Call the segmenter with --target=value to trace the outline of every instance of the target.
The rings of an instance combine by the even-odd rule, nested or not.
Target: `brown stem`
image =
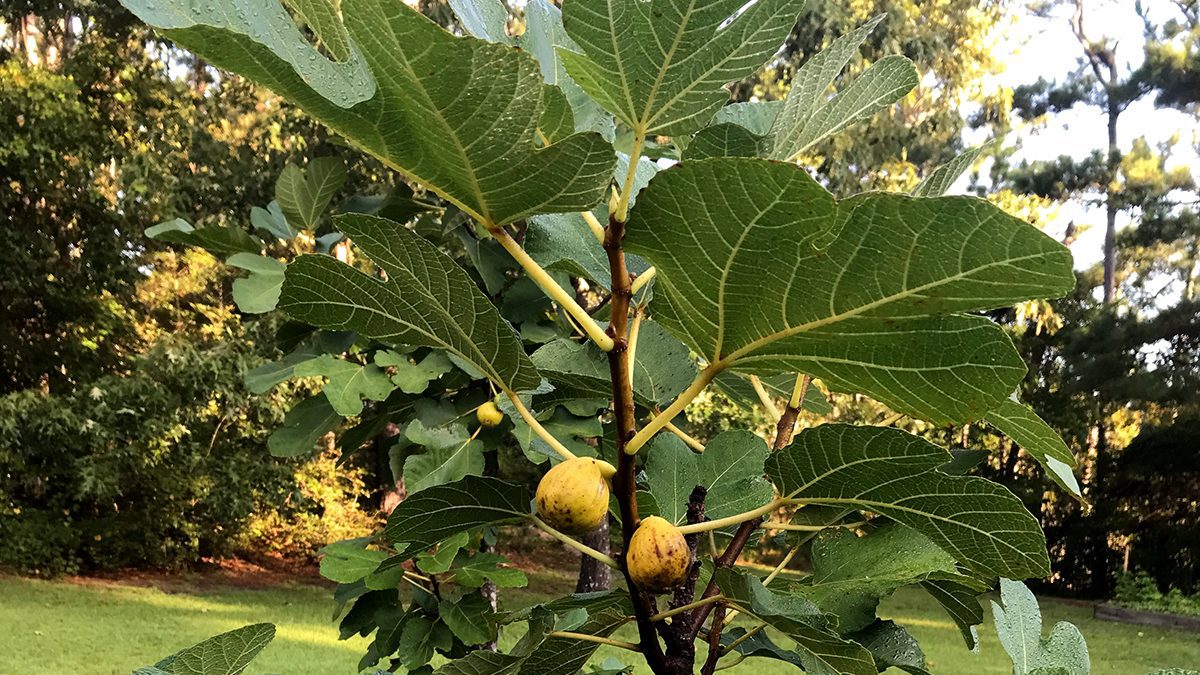
[[[611,318],[607,332],[615,343],[608,355],[613,393],[613,405],[616,428],[616,452],[618,459],[617,473],[613,478],[613,490],[621,511],[623,545],[619,560],[633,602],[641,650],[651,670],[656,673],[668,672],[663,651],[659,643],[654,625],[649,618],[656,612],[652,599],[638,588],[629,575],[625,555],[639,520],[636,499],[635,469],[636,457],[625,452],[626,446],[636,433],[635,411],[629,369],[627,334],[629,309],[632,295],[630,277],[622,248],[622,242],[625,230],[624,223],[610,217],[604,245],[610,265],[611,285]]]
[[[773,452],[779,450],[790,444],[794,433],[796,419],[802,406],[808,383],[806,375],[801,394],[792,406],[790,401],[781,416],[776,428],[776,435],[772,448]],[[757,518],[742,523],[723,553],[714,562],[717,567],[732,567],[755,531],[762,522],[764,518]],[[691,636],[696,636],[714,607],[713,603],[697,608],[694,612],[691,624]],[[702,597],[707,598],[718,594],[715,575],[706,588]],[[719,645],[719,636],[722,629],[718,621],[714,621],[713,627],[710,631],[710,643],[715,639]]]
[[[726,608],[723,603],[718,603],[718,607],[716,608],[711,628],[708,634],[708,642],[709,650],[704,664],[701,669],[701,675],[713,675],[718,662],[722,655],[720,640],[720,636],[724,626],[726,612]]]

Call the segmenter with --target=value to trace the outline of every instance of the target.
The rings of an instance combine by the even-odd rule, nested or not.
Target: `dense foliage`
[[[296,376],[324,376],[323,393],[300,404],[271,442],[275,454],[304,453],[342,418],[363,415],[364,399],[381,402],[358,428],[394,424],[408,397],[454,370],[498,393],[512,428],[480,401],[477,431],[460,442],[430,443],[454,418],[410,420],[405,433],[426,449],[405,459],[401,470],[409,491],[378,542],[352,541],[326,547],[322,570],[354,604],[342,623],[343,634],[376,634],[361,664],[423,669],[436,652],[460,659],[449,670],[573,671],[622,622],[638,624],[638,650],[656,673],[693,672],[701,630],[711,615],[702,672],[712,673],[722,656],[765,655],[811,669],[870,674],[893,664],[924,671],[920,650],[900,626],[874,618],[877,601],[902,584],[922,582],[944,599],[970,645],[981,614],[965,608],[998,577],[1042,576],[1049,570],[1044,537],[1016,498],[1001,487],[948,467],[950,453],[895,428],[827,424],[792,434],[810,387],[864,393],[902,414],[941,424],[986,419],[1020,440],[1064,490],[1079,495],[1069,450],[1029,408],[1008,398],[1025,371],[1004,332],[974,312],[1068,291],[1074,281],[1065,249],[982,200],[940,197],[965,164],[936,171],[909,196],[870,193],[838,201],[793,162],[808,150],[907,93],[920,79],[910,60],[883,57],[828,101],[822,95],[879,21],[839,38],[801,69],[785,102],[725,106],[724,83],[747,75],[773,54],[795,24],[798,9],[782,0],[678,12],[668,1],[617,8],[601,3],[529,4],[522,36],[509,36],[503,4],[452,3],[472,39],[455,38],[412,10],[360,0],[340,8],[305,4],[302,19],[334,58],[316,54],[281,6],[256,14],[134,3],[130,6],[178,42],[273,89],[429,191],[413,210],[350,209],[332,222],[354,248],[278,263],[243,233],[174,221],[152,229],[151,236],[207,248],[250,273],[237,300],[244,311],[279,310],[320,330],[286,359],[257,372],[259,390]],[[523,519],[624,575],[628,591],[562,599],[509,618],[491,613],[477,585],[521,582],[482,546],[494,526]],[[504,250],[577,332],[573,338],[514,330],[493,302],[513,276],[490,276],[476,253],[474,279],[431,242],[422,209],[473,220],[470,236]],[[719,378],[735,392],[743,381],[780,418],[773,448],[752,434],[729,430],[701,445],[670,422]],[[334,164],[315,161],[283,178],[258,227],[283,240],[313,229],[341,180]],[[731,565],[764,523],[768,530],[797,534],[791,550],[810,549],[814,570],[806,584],[775,590]],[[533,515],[526,486],[491,478],[478,435],[500,427],[538,440],[547,459],[564,462],[542,478]],[[610,479],[622,535],[616,559],[567,536],[607,521],[603,500]],[[798,643],[789,656],[764,636],[721,642],[727,615],[741,612],[783,631]],[[571,434],[552,426],[559,409],[607,424],[609,442],[568,447]],[[470,648],[494,641],[503,623],[528,622],[525,638],[507,654]],[[668,137],[685,162],[665,172],[642,156]],[[564,263],[604,300],[598,306],[547,271]],[[781,377],[785,411],[779,414],[762,379]],[[905,563],[887,571],[862,564],[888,551]],[[406,608],[395,589],[406,581],[416,595]],[[712,556],[698,547],[703,532],[712,533]],[[583,501],[596,483],[599,505]]]

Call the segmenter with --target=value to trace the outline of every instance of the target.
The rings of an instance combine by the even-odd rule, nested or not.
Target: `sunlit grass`
[[[225,587],[177,592],[119,584],[32,580],[0,575],[0,674],[24,674],[122,675],[213,634],[255,622],[272,622],[278,626],[278,637],[248,671],[254,675],[330,675],[354,673],[366,640],[338,641],[331,615],[330,591],[305,585],[260,590]],[[1089,608],[1051,601],[1043,601],[1047,632],[1054,621],[1069,620],[1081,627],[1093,655],[1093,674],[1142,675],[1159,667],[1200,667],[1200,634],[1139,627],[1093,620]],[[932,671],[943,675],[1009,675],[1011,669],[988,622],[980,631],[981,649],[977,656],[966,649],[956,628],[929,597],[916,590],[903,590],[884,604],[881,613],[908,627],[921,641]],[[722,672],[745,675],[779,675],[796,671],[761,659]],[[534,590],[508,594],[506,605],[511,608],[535,602],[551,577],[533,575]],[[599,658],[611,656],[633,663],[627,652],[605,648]],[[567,580],[556,575],[549,583],[560,589]],[[636,639],[629,626],[620,632],[619,637]]]

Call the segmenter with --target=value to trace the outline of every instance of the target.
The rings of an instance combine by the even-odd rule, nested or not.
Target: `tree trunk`
[[[1115,300],[1116,246],[1115,238],[1116,232],[1116,220],[1118,209],[1116,189],[1115,185],[1120,167],[1120,152],[1118,144],[1118,121],[1121,111],[1119,105],[1113,101],[1111,90],[1106,92],[1107,101],[1108,135],[1108,164],[1106,192],[1106,224],[1103,255],[1104,276],[1103,285],[1103,302],[1106,307]]]
[[[575,593],[586,593],[610,590],[612,581],[610,568],[591,557],[581,555],[579,574]],[[606,518],[599,527],[583,535],[582,542],[586,545],[604,554],[610,554],[610,528]]]

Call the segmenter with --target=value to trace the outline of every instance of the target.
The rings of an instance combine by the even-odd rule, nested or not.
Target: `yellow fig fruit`
[[[651,516],[642,520],[632,536],[626,556],[627,569],[631,577],[640,588],[652,592],[662,592],[684,581],[688,574],[692,562],[690,550],[683,534],[670,522],[658,516]]]
[[[609,488],[603,476],[599,461],[591,458],[577,457],[562,462],[551,469],[541,480],[536,491],[536,503],[539,516],[553,528],[569,534],[578,534],[592,530],[599,526],[607,515],[609,506]]]
[[[477,418],[480,424],[485,427],[494,427],[500,424],[504,418],[504,414],[496,405],[493,401],[488,401],[477,408],[476,413]]]

